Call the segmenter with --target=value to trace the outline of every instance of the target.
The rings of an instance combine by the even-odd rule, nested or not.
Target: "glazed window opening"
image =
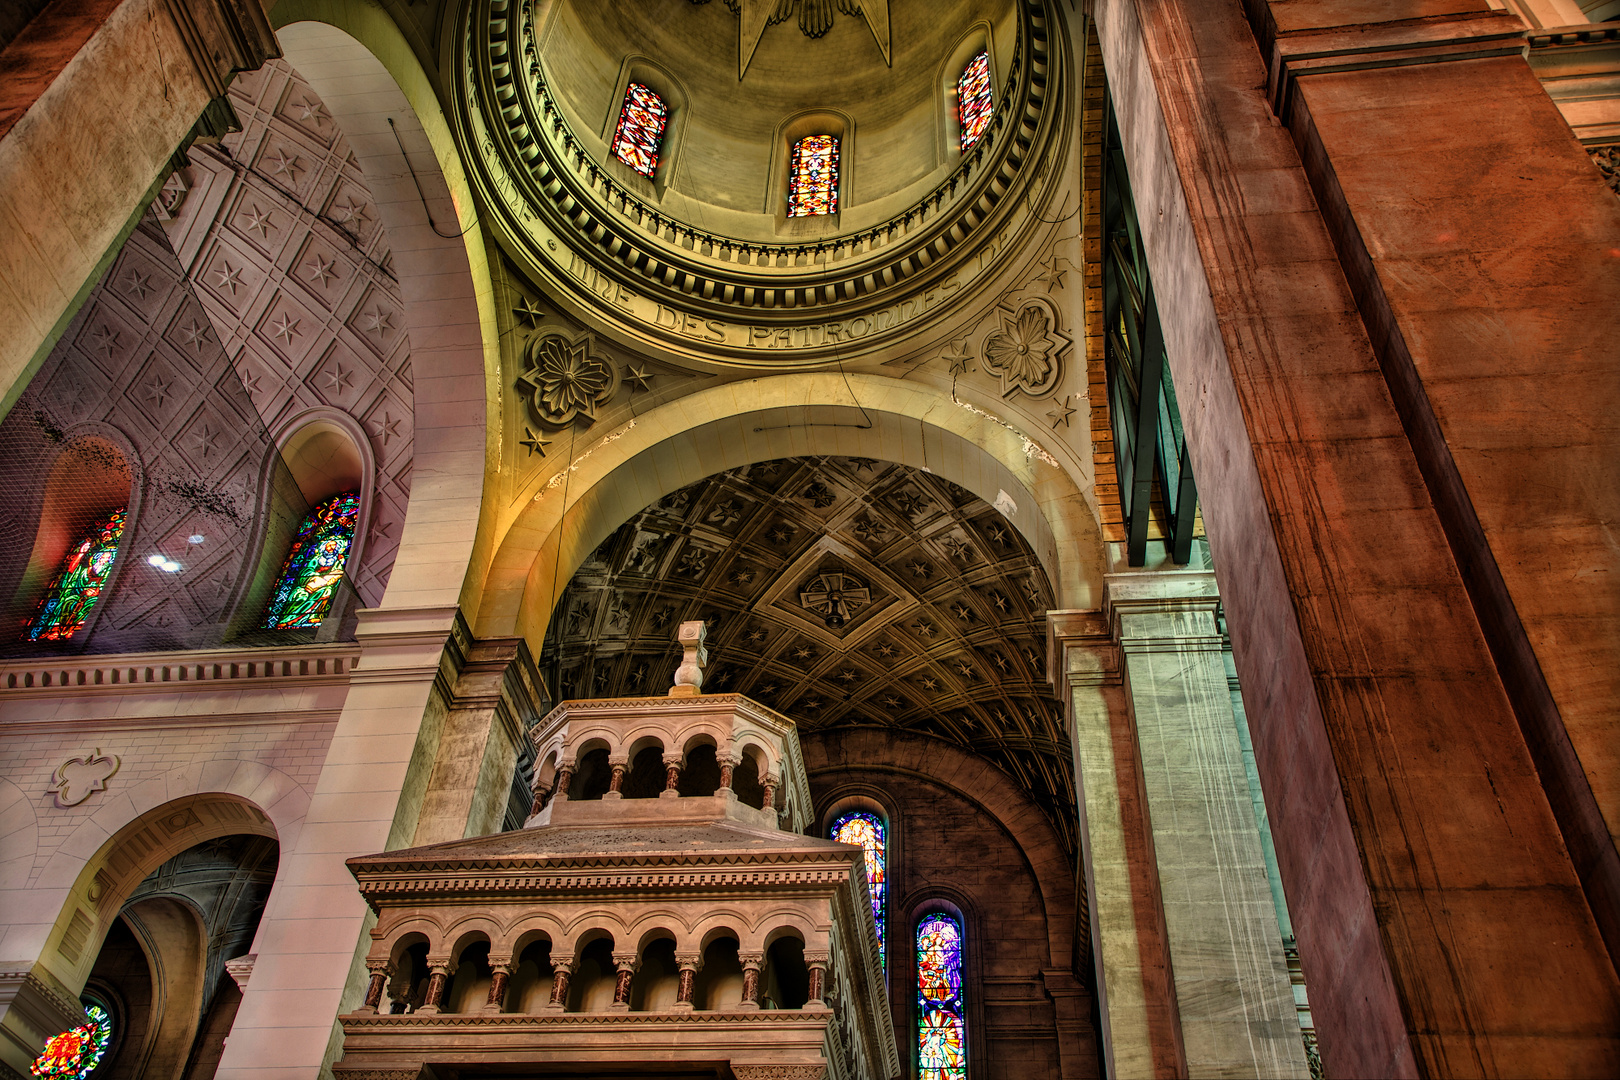
[[[649,180],[655,176],[659,162],[662,141],[668,119],[669,110],[663,99],[647,86],[633,82],[627,86],[612,144],[612,155]]]
[[[970,60],[957,82],[958,116],[960,124],[960,146],[963,153],[977,144],[987,130],[993,111],[992,93],[988,50],[982,50]]]
[[[967,1072],[965,1044],[966,1021],[963,995],[963,934],[960,922],[947,912],[937,911],[924,915],[916,930],[918,1058],[918,1080],[966,1080]]]
[[[887,882],[886,871],[887,849],[887,830],[881,818],[869,811],[851,811],[837,817],[831,825],[829,836],[832,840],[861,847],[865,854],[865,863],[874,917],[876,922],[880,961],[886,973],[886,947],[885,938]]]
[[[839,158],[839,138],[832,135],[812,135],[795,142],[791,156],[789,172],[788,217],[827,216],[838,213]]]
[[[359,493],[346,491],[317,505],[305,519],[291,547],[269,605],[264,625],[265,629],[317,628],[328,613],[344,572],[359,516]]]
[[[45,594],[34,619],[25,632],[25,640],[66,640],[82,628],[102,594],[116,556],[125,525],[127,508],[119,508],[94,524],[67,556]]]

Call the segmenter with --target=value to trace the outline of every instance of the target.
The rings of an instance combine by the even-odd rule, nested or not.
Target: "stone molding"
[[[79,657],[37,658],[0,663],[0,698],[58,696],[66,693],[90,695],[127,695],[133,693],[217,692],[224,683],[234,688],[273,681],[278,686],[346,682],[361,653],[358,645],[347,643],[336,645],[312,645],[275,649],[228,649],[164,653],[160,652]]]
[[[186,46],[195,71],[214,99],[224,96],[235,72],[258,69],[267,60],[281,56],[281,52],[262,4],[256,0],[164,0],[164,4]]]
[[[669,867],[664,873],[644,869],[633,872],[588,874],[526,874],[518,872],[494,873],[488,868],[471,868],[464,874],[426,879],[415,877],[389,881],[371,878],[367,868],[354,868],[363,894],[369,898],[380,897],[552,892],[579,893],[645,892],[651,890],[690,890],[788,888],[835,885],[851,879],[851,867],[848,862],[827,869],[739,870],[683,870],[672,856]],[[652,867],[657,865],[650,860],[603,858],[599,863]],[[401,873],[420,873],[400,868]]]
[[[340,1018],[344,1028],[357,1030],[399,1028],[486,1027],[513,1028],[567,1026],[648,1026],[661,1027],[672,1023],[684,1026],[726,1026],[740,1023],[754,1025],[775,1024],[802,1027],[822,1026],[826,1023],[829,1011],[814,1009],[792,1010],[735,1010],[706,1011],[634,1012],[496,1014],[484,1013],[416,1013],[396,1015],[345,1014]]]
[[[891,218],[866,229],[805,243],[747,240],[710,233],[674,219],[611,177],[571,129],[546,80],[532,0],[483,0],[469,7],[455,79],[471,176],[492,206],[532,274],[592,305],[603,300],[639,324],[640,331],[682,348],[704,339],[706,360],[748,356],[752,324],[783,326],[840,319],[923,292],[965,265],[983,245],[969,242],[1007,230],[1027,202],[1043,203],[1056,192],[1058,171],[1032,166],[1057,156],[1073,117],[1059,104],[1068,73],[1053,48],[1064,21],[1050,0],[1019,0],[1018,44],[988,132],[933,192]],[[870,317],[860,337],[876,342],[901,331],[907,320]],[[834,340],[794,349],[797,359],[818,360],[849,351]],[[551,236],[560,237],[572,253],[565,273]],[[1015,228],[1028,228],[1038,219],[1028,215]]]
[[[76,1000],[54,987],[32,969],[18,969],[0,971],[0,1013],[8,1013],[14,1009],[21,1010],[35,1028],[52,1034],[64,1030],[83,1022],[83,1010]],[[12,1027],[8,1024],[5,1029],[9,1034]]]
[[[1285,126],[1289,122],[1296,80],[1313,75],[1524,54],[1526,34],[1522,21],[1507,11],[1463,13],[1429,19],[1363,24],[1343,29],[1277,35],[1274,25],[1264,28],[1259,38],[1268,71],[1268,94],[1273,110]]]

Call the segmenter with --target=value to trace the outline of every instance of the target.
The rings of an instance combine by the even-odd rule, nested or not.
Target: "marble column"
[[[1109,1077],[1186,1076],[1158,892],[1157,876],[1147,838],[1146,813],[1134,738],[1125,704],[1119,653],[1101,611],[1048,611],[1048,674],[1065,709],[1079,797],[1081,859],[1105,1071]]]
[[[1121,653],[1126,700],[1134,726],[1183,1051],[1190,1076],[1307,1077],[1308,1072],[1276,910],[1232,705],[1218,616],[1219,598],[1213,574],[1204,570],[1112,573],[1107,579],[1106,612]]]

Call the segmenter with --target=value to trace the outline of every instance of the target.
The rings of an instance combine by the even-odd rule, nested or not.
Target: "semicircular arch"
[[[989,414],[937,388],[887,377],[833,372],[781,375],[699,391],[652,410],[575,455],[566,487],[542,475],[497,542],[474,627],[478,636],[524,636],[538,652],[559,593],[592,550],[634,513],[684,486],[734,468],[790,456],[835,455],[875,458],[934,473],[995,505],[1027,541],[1053,583],[1058,608],[1097,608],[1102,594],[1102,543],[1085,470],[1077,459],[1065,466],[1039,443]],[[581,493],[566,500],[568,486]],[[852,392],[862,408],[850,406]]]

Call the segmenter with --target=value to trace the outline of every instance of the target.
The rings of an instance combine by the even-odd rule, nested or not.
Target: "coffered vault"
[[[1054,595],[1047,575],[1029,544],[998,510],[954,483],[909,466],[853,457],[793,457],[733,469],[680,489],[639,512],[596,548],[572,578],[553,616],[539,663],[561,698],[649,695],[667,689],[673,627],[698,618],[708,623],[710,659],[705,691],[740,692],[794,716],[804,733],[869,726],[932,735],[992,760],[1038,800],[1073,857],[1075,801],[1069,744],[1045,672],[1045,613]]]

